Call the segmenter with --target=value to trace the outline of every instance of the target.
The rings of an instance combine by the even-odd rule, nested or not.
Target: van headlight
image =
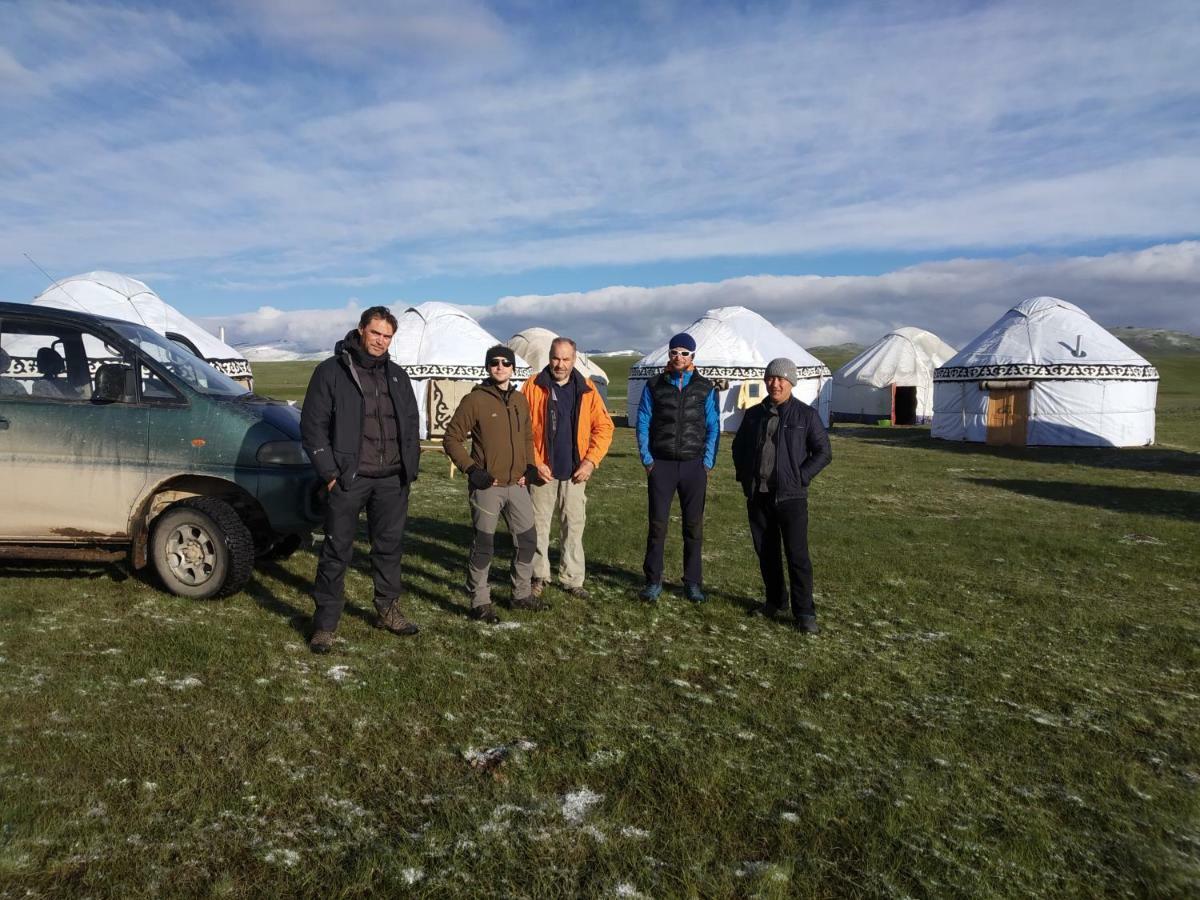
[[[257,452],[257,461],[265,465],[292,466],[310,466],[310,461],[300,441],[286,440],[269,442],[261,445]]]

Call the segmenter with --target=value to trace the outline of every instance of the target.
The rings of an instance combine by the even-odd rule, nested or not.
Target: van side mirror
[[[126,397],[132,397],[132,382],[133,370],[125,365],[109,363],[105,363],[98,368],[95,377],[95,388],[92,398],[93,402],[110,403],[120,401]]]

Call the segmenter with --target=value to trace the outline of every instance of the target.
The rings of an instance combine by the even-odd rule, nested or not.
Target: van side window
[[[46,401],[89,401],[92,394],[92,381],[82,333],[77,327],[6,319],[0,334],[0,360],[3,364],[0,378],[3,382],[2,392],[5,397],[28,398]]]
[[[144,401],[153,402],[167,402],[178,403],[183,399],[176,390],[155,373],[144,363],[144,362],[139,365],[139,377],[141,385],[141,396]]]

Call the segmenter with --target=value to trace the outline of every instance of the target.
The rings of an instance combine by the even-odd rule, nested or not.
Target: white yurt
[[[440,302],[427,302],[407,309],[398,318],[398,327],[392,341],[390,355],[410,375],[420,414],[421,439],[441,437],[460,400],[488,375],[485,365],[485,354],[490,347],[502,343],[476,322],[472,317],[453,306]],[[513,378],[519,382],[528,377],[531,369],[518,352]]]
[[[767,363],[778,357],[788,357],[797,364],[799,380],[792,394],[799,399],[815,407],[825,425],[829,423],[831,376],[829,368],[759,314],[740,306],[711,309],[684,330],[696,340],[695,366],[698,372],[717,383],[722,432],[736,431],[745,409],[760,402],[765,396],[764,376]],[[666,368],[669,348],[665,344],[638,361],[629,372],[628,415],[632,425],[646,382]]]
[[[1158,373],[1155,368],[1071,303],[1045,295],[1020,302],[935,372],[933,437],[1001,445],[1144,446],[1153,444]]]
[[[525,359],[535,373],[548,366],[551,345],[557,334],[551,330],[541,327],[529,327],[515,334],[509,339],[508,344],[517,354]],[[605,371],[582,351],[577,349],[575,368],[585,377],[590,378],[602,397],[607,401],[609,379]]]
[[[876,422],[886,419],[895,425],[929,424],[933,415],[933,371],[955,355],[955,349],[931,332],[919,328],[904,326],[891,331],[841,367],[833,376],[832,399],[832,417],[834,422]]]
[[[96,315],[142,324],[185,348],[225,374],[252,389],[253,379],[250,364],[243,355],[199,326],[163,300],[143,282],[117,273],[102,271],[94,271],[58,281],[31,302],[35,305],[81,311]]]

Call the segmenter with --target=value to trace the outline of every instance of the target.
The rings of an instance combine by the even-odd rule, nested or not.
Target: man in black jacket
[[[818,634],[813,596],[813,574],[808,548],[807,490],[811,480],[832,460],[828,436],[816,410],[791,395],[798,378],[796,364],[784,357],[770,361],[764,374],[768,397],[747,411],[731,445],[736,475],[746,497],[750,530],[767,597],[752,613],[772,617],[783,608],[789,593],[785,584],[780,548],[781,540],[787,558],[791,605],[795,627],[803,633]]]
[[[334,356],[318,365],[311,378],[302,407],[301,429],[304,446],[328,493],[323,542],[313,592],[316,605],[309,648],[318,653],[329,652],[344,604],[344,582],[361,509],[366,506],[370,539],[377,626],[402,635],[415,634],[419,628],[404,616],[398,603],[404,535],[411,483],[417,479],[419,463],[419,414],[408,374],[390,359],[388,352],[398,321],[386,307],[376,306],[363,312],[358,326],[334,347]]]

